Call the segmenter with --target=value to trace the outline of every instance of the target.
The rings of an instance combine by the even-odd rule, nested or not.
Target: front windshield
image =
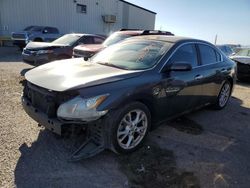
[[[35,26],[29,26],[25,28],[24,31],[29,31]]]
[[[115,33],[111,35],[104,41],[103,45],[107,47],[108,46],[112,45],[121,41],[131,36],[129,35],[128,35],[117,33]]]
[[[235,54],[237,56],[250,56],[250,49],[242,49]]]
[[[43,30],[43,27],[37,26],[35,26],[31,28],[30,31],[32,31],[39,32]]]
[[[73,34],[67,34],[57,39],[52,42],[54,44],[58,44],[69,45],[69,46],[74,44],[75,42],[81,38],[81,36]]]
[[[147,69],[153,67],[168,50],[170,48],[171,44],[171,43],[164,42],[160,41],[144,40],[127,40],[123,42],[113,45],[107,48],[100,52],[96,55],[90,60],[94,63],[104,64],[104,65],[116,67],[121,69],[132,70],[142,70]]]

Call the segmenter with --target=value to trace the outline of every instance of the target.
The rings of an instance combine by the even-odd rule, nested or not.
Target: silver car
[[[232,56],[229,57],[237,63],[237,76],[238,80],[245,81],[250,81],[250,48],[242,48],[242,49],[237,52],[237,53]]]

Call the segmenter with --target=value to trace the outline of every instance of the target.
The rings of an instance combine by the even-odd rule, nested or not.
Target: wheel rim
[[[219,102],[220,107],[224,107],[226,104],[229,98],[230,94],[230,84],[226,83],[222,88],[220,93]]]
[[[139,109],[138,109],[131,111],[124,115],[118,127],[117,134],[117,140],[120,147],[124,149],[132,149],[136,147],[142,140],[144,138],[147,131],[148,125],[148,120],[147,116],[145,112]]]

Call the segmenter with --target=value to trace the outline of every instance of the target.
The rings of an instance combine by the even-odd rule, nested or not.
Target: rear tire
[[[226,81],[223,85],[220,91],[215,104],[214,107],[216,110],[220,110],[224,108],[227,104],[231,95],[232,88],[232,84],[228,81]]]
[[[151,116],[150,112],[147,107],[143,104],[139,102],[134,102],[129,104],[124,107],[119,109],[112,114],[110,118],[115,118],[111,120],[108,122],[112,122],[110,136],[109,134],[112,147],[112,150],[117,153],[129,153],[134,151],[140,147],[141,147],[151,126]]]

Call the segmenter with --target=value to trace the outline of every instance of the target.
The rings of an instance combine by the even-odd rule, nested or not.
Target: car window
[[[215,51],[216,58],[216,62],[221,62],[222,60],[221,54],[219,52]]]
[[[179,48],[174,54],[171,58],[170,61],[171,65],[173,63],[189,63],[192,67],[196,67],[198,65],[197,60],[197,55],[195,46],[192,44],[188,44]]]
[[[24,31],[29,31],[35,26],[29,26],[25,28]]]
[[[79,35],[71,34],[67,34],[65,35],[64,35],[61,37],[53,41],[52,43],[55,44],[72,45],[76,42],[78,41],[81,36]]]
[[[55,34],[59,33],[58,29],[51,27],[47,27],[45,28],[48,32],[49,33]]]
[[[84,37],[80,39],[79,43],[88,44],[94,44],[93,37],[91,36],[84,36]]]
[[[104,39],[99,37],[94,37],[94,42],[95,44],[99,44],[103,43]]]
[[[41,32],[44,28],[39,26],[35,26],[31,28],[30,31]]]
[[[105,46],[109,46],[119,42],[129,37],[131,37],[130,35],[118,33],[114,33],[108,37],[104,42],[103,45]]]
[[[201,59],[202,64],[205,65],[212,64],[218,62],[216,52],[213,48],[207,45],[205,45],[199,44],[199,46],[198,44],[199,48]]]

